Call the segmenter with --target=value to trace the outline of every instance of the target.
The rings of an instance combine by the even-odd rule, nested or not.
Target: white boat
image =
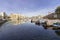
[[[55,23],[54,22],[52,26],[57,27],[59,27],[60,29],[60,23],[58,22]]]

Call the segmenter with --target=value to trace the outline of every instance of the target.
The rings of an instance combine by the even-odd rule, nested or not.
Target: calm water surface
[[[33,23],[27,22],[22,24],[14,25],[11,23],[7,22],[5,23],[1,26],[0,27],[0,40],[60,40],[60,30],[55,30],[49,29],[51,28],[45,29],[41,24],[40,26],[36,25]]]

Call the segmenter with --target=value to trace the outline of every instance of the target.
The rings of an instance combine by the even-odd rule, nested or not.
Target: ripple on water
[[[6,39],[11,40],[60,40],[60,37],[56,36],[56,34],[54,30],[46,30],[42,27],[44,26],[38,26],[29,22],[23,24],[15,25],[11,24],[8,22],[4,24],[1,29],[2,32],[0,32],[0,39],[4,40],[8,40]]]

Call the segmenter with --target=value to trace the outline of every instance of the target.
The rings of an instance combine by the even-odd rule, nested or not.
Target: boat
[[[60,23],[58,22],[55,23],[54,22],[52,26],[56,28],[60,28]]]

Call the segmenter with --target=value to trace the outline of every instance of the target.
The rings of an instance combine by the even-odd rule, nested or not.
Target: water
[[[0,25],[0,40],[60,40],[60,30],[54,30],[51,28],[46,28],[41,25],[36,25],[33,23],[28,22],[21,24],[15,25],[11,24],[13,23],[8,22],[4,23],[1,27]]]

